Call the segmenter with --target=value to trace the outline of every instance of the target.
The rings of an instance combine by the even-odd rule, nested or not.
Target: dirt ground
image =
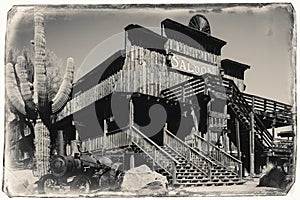
[[[185,197],[208,196],[212,197],[221,196],[263,196],[268,195],[272,196],[277,195],[286,195],[286,191],[281,189],[264,187],[257,187],[259,180],[258,178],[250,179],[246,181],[243,185],[221,186],[213,186],[191,187],[173,188],[169,187],[167,191],[153,190],[145,189],[135,192],[100,190],[102,191],[94,191],[88,194],[82,194],[72,195],[63,191],[59,194],[47,194],[41,195],[37,193],[36,186],[35,182],[37,181],[37,177],[33,177],[31,170],[10,170],[6,168],[5,171],[6,175],[4,178],[4,185],[3,189],[8,196],[14,197],[12,196],[43,197],[84,197],[82,196],[91,197],[134,197],[157,196],[167,196]]]

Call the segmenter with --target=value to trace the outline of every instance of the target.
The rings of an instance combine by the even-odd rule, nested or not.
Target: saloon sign
[[[206,73],[215,74],[213,75],[218,75],[218,67],[214,65],[208,64],[200,61],[196,61],[192,59],[186,58],[183,57],[175,54],[174,53],[171,59],[171,67],[174,69],[188,73],[200,76]]]

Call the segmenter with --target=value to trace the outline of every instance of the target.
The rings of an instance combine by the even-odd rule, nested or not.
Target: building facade
[[[125,48],[112,55],[76,82],[73,86],[73,93],[65,107],[60,111],[57,121],[54,126],[58,136],[58,155],[72,155],[79,152],[89,151],[96,156],[111,155],[122,161],[122,170],[126,170],[134,166],[146,164],[155,170],[167,176],[170,184],[187,186],[200,185],[228,185],[244,183],[243,177],[250,175],[260,174],[265,166],[270,162],[279,166],[285,167],[286,173],[293,174],[292,170],[294,146],[293,131],[288,132],[289,138],[276,138],[274,134],[275,128],[293,125],[292,112],[292,106],[273,100],[245,93],[244,73],[251,66],[228,59],[221,59],[221,51],[226,42],[211,35],[208,21],[202,14],[192,17],[188,26],[167,18],[161,22],[161,35],[139,25],[131,24],[125,27]]]

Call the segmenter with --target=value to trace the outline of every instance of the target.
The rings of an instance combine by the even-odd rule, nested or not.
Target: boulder
[[[270,171],[266,172],[260,179],[258,187],[259,186],[261,186],[272,187],[284,189],[287,186],[288,182],[286,179],[286,175],[282,170],[282,169],[277,167],[273,167]]]
[[[167,184],[168,182],[166,177],[158,173],[153,171],[146,165],[142,165],[140,166],[132,169],[125,172],[124,178],[121,186],[121,190],[124,191],[128,191],[147,190],[154,190],[167,191]]]

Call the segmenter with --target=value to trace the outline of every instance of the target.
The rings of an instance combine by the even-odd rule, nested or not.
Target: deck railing
[[[129,126],[128,126],[121,129],[107,133],[106,136],[106,140],[107,140],[106,144],[106,148],[109,149],[118,148],[128,146],[131,144],[130,130]]]
[[[168,98],[169,100],[180,101],[185,101],[185,99],[195,95],[199,93],[201,93],[205,91],[205,83],[200,79],[195,79],[191,80],[185,81],[177,85],[170,87],[167,89],[161,92],[161,94],[164,98]]]
[[[258,114],[258,112],[262,114],[269,115],[275,115],[276,113],[276,117],[281,118],[291,118],[292,111],[291,113],[292,106],[279,102],[268,99],[250,94],[242,93],[248,105],[252,105],[252,101],[254,104],[254,109]]]
[[[82,146],[84,150],[91,151],[91,152],[96,151],[102,150],[103,148],[108,149],[118,148],[130,145],[131,141],[129,131],[129,126],[127,126],[122,128],[111,131],[105,134],[105,136],[101,136],[87,139],[82,141]]]
[[[132,127],[128,126],[123,128],[106,133],[106,136],[102,136],[88,139],[83,141],[82,144],[83,149],[91,152],[96,151],[102,150],[104,147],[106,151],[107,150],[127,146],[134,144],[149,157],[153,160],[153,162],[159,166],[167,172],[172,178],[173,184],[177,183],[176,182],[176,167],[177,161],[170,155],[133,125]]]

